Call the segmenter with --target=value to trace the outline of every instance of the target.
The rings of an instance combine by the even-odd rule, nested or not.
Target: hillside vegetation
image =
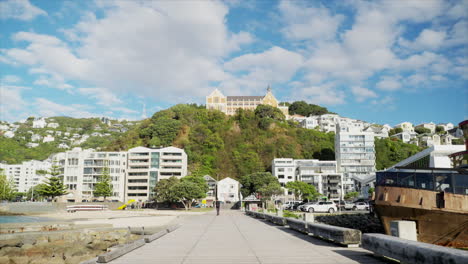
[[[30,160],[46,160],[51,154],[65,151],[70,148],[77,147],[100,149],[106,147],[114,141],[118,136],[122,134],[121,130],[126,130],[135,126],[135,122],[111,120],[111,124],[104,123],[98,118],[51,117],[46,119],[47,123],[57,123],[58,127],[54,128],[50,127],[38,128],[33,128],[33,124],[34,118],[32,117],[27,119],[24,123],[15,123],[18,127],[14,132],[14,137],[8,138],[0,135],[0,162],[11,164],[15,164]],[[54,137],[54,141],[48,142],[43,142],[43,138],[48,135]],[[34,147],[28,147],[27,143],[37,143],[38,145]],[[39,140],[33,140],[33,135],[41,136]],[[65,144],[69,148],[61,148],[59,144]]]
[[[228,116],[218,111],[207,110],[202,106],[181,104],[156,113],[149,119],[145,120],[138,126],[124,134],[111,144],[107,149],[112,150],[127,149],[138,146],[156,147],[173,145],[185,149],[189,158],[189,171],[196,175],[214,175],[219,174],[219,178],[230,177],[235,178],[256,172],[262,172],[271,169],[271,163],[273,158],[283,158],[334,160],[334,133],[325,133],[315,130],[299,128],[295,122],[285,120],[283,114],[276,108],[268,106],[260,106],[254,111],[239,111],[235,116]],[[391,163],[395,163],[417,152],[417,146],[386,140],[376,142],[377,149],[382,153],[377,155],[377,167],[387,166]],[[390,144],[391,150],[385,150],[386,144]]]

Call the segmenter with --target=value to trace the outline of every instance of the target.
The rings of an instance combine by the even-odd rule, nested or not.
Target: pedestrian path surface
[[[181,227],[165,236],[112,261],[113,264],[120,264],[137,263],[141,264],[152,263],[193,263],[220,264],[229,263],[240,264],[261,263],[268,264],[285,263],[289,264],[302,263],[386,263],[373,257],[370,252],[360,248],[345,248],[296,232],[285,227],[276,226],[260,220],[249,217],[238,211],[225,210],[218,217],[214,211],[204,215],[191,217],[183,221]]]

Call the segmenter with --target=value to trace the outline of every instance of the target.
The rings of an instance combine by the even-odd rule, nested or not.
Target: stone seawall
[[[127,228],[94,228],[92,229],[70,230],[43,232],[29,232],[0,235],[0,263],[31,264],[52,264],[59,263],[74,264],[86,260],[91,259],[105,252],[111,247],[131,242],[141,237],[140,236],[131,234]]]

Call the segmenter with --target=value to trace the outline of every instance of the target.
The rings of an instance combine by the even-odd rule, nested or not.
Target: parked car
[[[307,205],[306,204],[303,208],[303,211],[307,211],[311,213],[316,212],[326,212],[333,213],[337,211],[337,207],[334,202],[329,201],[325,201],[323,202],[319,202]]]
[[[301,201],[288,201],[282,205],[282,208],[285,210],[290,210],[292,209],[294,205],[301,203]]]
[[[290,209],[295,210],[296,210],[300,211],[299,207],[307,203],[308,202],[299,202],[301,203],[294,204],[292,208]]]
[[[353,210],[369,210],[369,204],[368,204],[364,202],[359,202],[355,203],[355,204],[353,208]]]
[[[355,204],[347,201],[336,201],[335,203],[337,206],[338,207],[342,210],[351,210],[353,209]]]
[[[305,203],[297,207],[297,210],[302,211],[307,211],[305,210],[305,206],[307,206],[315,203],[317,202],[307,202],[309,203]]]

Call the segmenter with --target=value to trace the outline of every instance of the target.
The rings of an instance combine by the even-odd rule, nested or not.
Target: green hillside
[[[267,106],[259,106],[255,111],[240,111],[236,116],[228,116],[218,111],[207,111],[204,106],[180,104],[154,114],[151,118],[136,122],[120,122],[114,121],[110,124],[105,124],[97,118],[82,118],[58,117],[48,118],[47,122],[59,123],[59,128],[32,128],[32,118],[19,126],[13,138],[0,137],[0,160],[11,164],[33,159],[44,160],[52,154],[67,150],[58,147],[60,143],[67,143],[70,147],[77,146],[105,150],[125,150],[138,146],[157,147],[173,145],[185,149],[189,158],[189,171],[196,175],[214,175],[219,174],[219,178],[230,177],[237,178],[243,175],[271,170],[271,159],[285,157],[299,159],[311,159],[334,160],[334,133],[325,133],[315,130],[299,128],[297,123],[285,120],[284,116],[278,109]],[[420,151],[419,147],[388,138],[375,140],[377,170],[386,168]],[[295,102],[289,106],[293,112],[301,114],[315,114],[328,113],[328,109],[314,105],[308,105],[302,102]],[[44,143],[40,142],[38,147],[29,148],[25,145],[31,141],[31,134],[44,136],[52,131],[56,141]],[[71,134],[88,135],[87,140],[79,145],[72,145],[72,139],[63,135],[67,132]],[[116,123],[118,127],[128,129],[125,133],[115,131]],[[108,136],[91,136],[92,132],[106,133]],[[61,131],[61,136],[56,132]]]
[[[46,118],[46,123],[57,123],[58,127],[33,128],[33,122],[34,118],[30,117],[23,123],[14,123],[19,126],[15,131],[15,135],[12,139],[0,135],[0,162],[11,164],[15,164],[30,160],[44,160],[54,153],[62,152],[67,150],[58,146],[65,143],[69,148],[78,147],[100,149],[106,147],[120,135],[123,133],[118,130],[134,128],[136,122],[112,120],[110,124],[103,123],[99,118],[83,118],[61,117],[54,117]],[[37,135],[42,138],[49,135],[54,137],[54,141],[42,143],[42,140],[32,141],[32,135]],[[73,141],[80,138],[73,138],[74,134],[80,137],[84,136],[88,137],[84,142],[77,144]],[[27,143],[38,143],[37,147],[28,147]],[[91,136],[95,132],[100,134],[100,136]]]
[[[240,111],[237,115],[229,117],[218,111],[210,111],[201,106],[181,104],[156,113],[149,119],[144,120],[141,124],[120,137],[106,149],[111,150],[127,149],[138,146],[156,147],[173,145],[185,149],[189,158],[189,171],[196,175],[214,175],[219,174],[220,178],[229,177],[236,178],[247,174],[271,169],[271,162],[273,158],[282,158],[334,160],[334,133],[325,133],[315,130],[300,128],[294,121],[286,121],[283,115],[278,109],[267,106],[260,106],[254,111]],[[395,142],[389,139],[377,140],[376,149],[382,153],[377,153],[377,167],[387,166],[391,163],[395,163],[417,152],[419,147],[399,142]],[[386,149],[387,144],[390,149]]]

